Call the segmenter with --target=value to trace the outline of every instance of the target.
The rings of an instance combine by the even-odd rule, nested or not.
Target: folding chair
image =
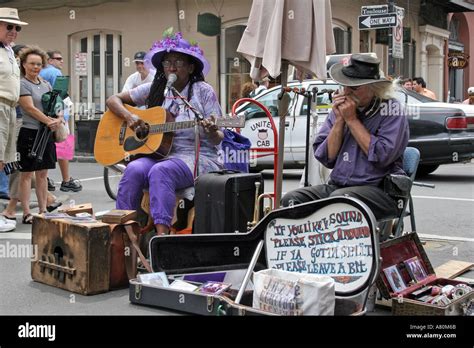
[[[411,147],[407,147],[404,152],[403,159],[403,168],[405,172],[409,177],[412,182],[412,186],[414,185],[418,186],[434,188],[436,186],[429,184],[419,183],[414,181],[420,158],[420,153],[418,149]],[[394,237],[398,237],[402,235],[404,225],[403,221],[405,217],[409,216],[411,225],[411,231],[416,233],[415,215],[413,201],[411,194],[411,187],[407,198],[403,202],[403,206],[400,210],[398,218],[393,229],[394,233],[393,232]]]

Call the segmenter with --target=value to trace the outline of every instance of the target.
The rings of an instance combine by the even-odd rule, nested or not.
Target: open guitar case
[[[380,267],[380,251],[375,219],[369,208],[361,201],[348,197],[334,197],[291,207],[275,210],[266,215],[249,233],[154,236],[150,241],[149,248],[151,266],[154,272],[165,272],[170,284],[176,279],[183,279],[193,284],[197,285],[218,275],[238,274],[240,282],[233,282],[231,289],[219,295],[175,289],[169,287],[145,284],[135,279],[130,280],[129,296],[131,303],[202,315],[271,315],[273,314],[252,307],[253,285],[249,280],[253,272],[269,268],[277,268],[291,271],[295,271],[293,263],[295,252],[303,262],[296,271],[303,273],[323,274],[331,276],[335,281],[335,292],[336,298],[335,315],[364,315],[369,287],[375,283]],[[304,237],[304,242],[299,245],[290,245],[293,236]],[[332,255],[324,254],[323,249],[332,251]],[[285,257],[280,252],[286,250]]]

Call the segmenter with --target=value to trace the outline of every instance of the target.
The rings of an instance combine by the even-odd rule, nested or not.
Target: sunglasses
[[[52,57],[54,58],[50,58],[52,59],[60,61],[63,61],[63,57]]]
[[[19,32],[22,30],[22,27],[18,25],[16,25],[8,24],[6,27],[8,31],[12,31],[15,28],[16,31]]]

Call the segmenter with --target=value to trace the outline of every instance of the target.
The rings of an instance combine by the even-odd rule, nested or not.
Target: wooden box
[[[33,280],[56,287],[84,295],[89,295],[106,292],[112,289],[128,286],[128,277],[126,267],[126,255],[123,234],[125,229],[120,225],[111,225],[99,222],[89,223],[81,223],[63,219],[45,219],[41,217],[34,217],[32,229],[32,244],[36,246],[38,251],[35,259],[32,263],[31,273]]]
[[[450,279],[442,278],[437,277],[426,253],[416,233],[410,233],[401,237],[382,243],[380,247],[380,251],[382,259],[382,264],[380,276],[377,281],[377,285],[383,297],[392,300],[392,312],[394,315],[413,316],[433,316],[456,315],[463,315],[464,309],[471,301],[474,301],[474,290],[452,301],[448,304],[433,304],[421,301],[415,298],[414,293],[425,287],[436,285],[444,286],[449,285],[455,286],[461,284],[468,285],[466,283]],[[413,281],[413,277],[408,269],[409,265],[405,261],[412,259],[415,257],[419,258],[418,259],[426,276],[423,280]],[[390,276],[390,270],[392,270],[394,265],[398,271],[396,278],[401,278],[402,282],[398,280],[396,286],[401,285],[398,291],[394,290],[388,279],[387,274]]]

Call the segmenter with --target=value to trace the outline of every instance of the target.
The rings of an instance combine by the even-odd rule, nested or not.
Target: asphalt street
[[[436,172],[420,181],[436,185],[435,189],[414,186],[413,192],[416,215],[417,231],[424,242],[424,246],[432,264],[436,267],[449,260],[474,261],[474,163],[441,166]],[[31,281],[31,265],[29,257],[13,257],[4,254],[0,261],[0,272],[3,280],[0,284],[0,314],[5,315],[165,315],[175,314],[168,311],[132,305],[129,301],[127,289],[114,291],[94,296],[83,296]],[[94,163],[71,163],[71,174],[75,177],[80,178],[84,189],[78,193],[63,193],[59,191],[60,174],[58,168],[49,174],[57,183],[56,195],[67,203],[72,199],[76,203],[93,203],[94,212],[106,211],[114,208],[114,201],[109,198],[105,192],[102,174],[104,168]],[[7,246],[31,245],[31,226],[21,224],[21,212],[17,211],[18,225],[16,231],[0,234],[0,244]],[[283,192],[298,187],[301,171],[288,169],[285,176]],[[271,171],[265,171],[265,191],[272,191],[273,183]],[[409,221],[405,220],[405,226],[409,227]],[[471,273],[469,277],[474,278]]]

